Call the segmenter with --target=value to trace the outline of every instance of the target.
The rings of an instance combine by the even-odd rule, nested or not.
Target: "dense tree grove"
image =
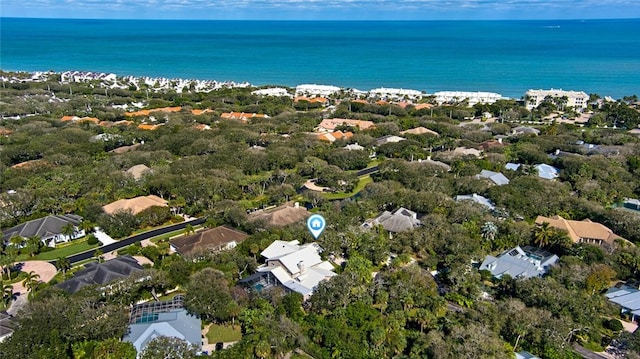
[[[183,214],[206,218],[206,226],[228,225],[247,232],[250,236],[233,250],[187,257],[170,253],[166,239],[154,247],[128,246],[120,254],[144,255],[154,262],[152,268],[102,291],[89,288],[70,295],[53,286],[75,271],[63,257],[57,260],[59,275],[49,284],[26,280],[37,289],[16,317],[16,332],[0,345],[0,358],[134,358],[136,349],[120,340],[126,332],[129,305],[176,289],[185,296],[186,309],[207,323],[241,329],[242,339],[227,349],[207,354],[213,358],[261,357],[372,358],[509,358],[523,349],[544,358],[578,358],[575,344],[596,351],[612,345],[626,358],[638,358],[640,334],[622,331],[619,320],[629,320],[602,295],[613,283],[640,279],[640,213],[619,206],[627,198],[640,198],[640,138],[627,131],[639,125],[640,113],[629,98],[612,103],[591,102],[592,118],[584,125],[553,122],[543,118],[565,106],[562,99],[548,101],[530,113],[521,101],[507,100],[467,107],[465,102],[438,106],[429,98],[422,99],[430,108],[403,107],[376,97],[366,104],[343,93],[330,97],[331,108],[318,103],[251,94],[252,88],[226,88],[201,94],[187,87],[183,93],[140,85],[106,91],[99,83],[61,83],[53,76],[49,81],[8,83],[0,91],[0,229],[52,214],[76,213],[85,219],[87,230],[96,225],[119,240],[137,230],[174,222]],[[295,201],[326,217],[328,226],[317,242],[324,250],[322,256],[335,262],[337,276],[320,283],[310,299],[276,288],[258,293],[237,283],[263,263],[259,253],[275,240],[310,242],[304,223],[269,228],[248,219],[253,210]],[[544,277],[527,279],[503,276],[499,279],[477,269],[486,255],[497,255],[520,244],[539,247],[558,255],[561,260]],[[533,223],[538,215],[601,222],[626,240],[602,247],[572,242],[566,231]],[[411,231],[390,234],[380,225],[366,230],[361,224],[384,211],[392,212],[401,207],[416,212],[422,225]],[[324,117],[369,120],[376,125],[371,129],[343,128],[354,132],[353,137],[326,143],[312,133]],[[38,247],[39,239],[17,239],[0,247],[3,278],[9,278],[17,256],[29,257],[47,249]],[[192,358],[196,350],[181,340],[159,337],[147,346],[142,358]],[[169,207],[154,207],[136,214],[122,211],[106,215],[101,208],[112,201],[152,194],[169,201]],[[142,101],[146,109],[181,105],[180,111],[133,118],[118,106]],[[376,138],[419,127],[438,133],[404,134],[405,141],[376,145]],[[549,164],[561,170],[556,180],[539,178],[534,165]],[[502,172],[510,182],[501,186],[477,176],[483,170]],[[471,201],[455,201],[456,195],[483,195],[496,206],[491,210]],[[244,121],[221,118],[224,112],[261,113],[269,116]],[[513,135],[521,120],[532,123],[540,135]],[[143,164],[151,169],[138,178],[125,172],[133,166]],[[480,157],[453,153],[460,146],[484,151]],[[104,122],[62,121],[63,116],[95,117]],[[3,303],[11,302],[11,289],[2,282]],[[136,127],[142,122],[159,125],[154,131]],[[303,190],[309,180],[324,191]],[[521,164],[515,171],[504,169],[508,162]],[[365,150],[345,149],[345,145],[358,143]],[[357,172],[375,165],[378,170],[362,175]],[[494,120],[469,119],[492,113]],[[194,109],[213,111],[195,115]]]

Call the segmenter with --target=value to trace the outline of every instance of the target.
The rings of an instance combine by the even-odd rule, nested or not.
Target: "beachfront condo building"
[[[468,106],[471,107],[478,103],[485,104],[491,104],[501,99],[507,99],[500,94],[488,92],[478,92],[456,91],[440,91],[433,94],[438,105],[446,104],[459,103],[464,101],[468,101]]]
[[[536,90],[530,89],[525,93],[526,106],[529,111],[537,107],[548,97],[555,99],[559,99],[566,98],[566,103],[558,103],[559,107],[571,107],[580,112],[587,108],[589,97],[584,91],[567,91],[560,89],[540,90],[542,89]]]

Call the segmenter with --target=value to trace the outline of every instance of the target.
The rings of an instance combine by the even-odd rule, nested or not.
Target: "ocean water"
[[[640,19],[609,20],[517,21],[337,21],[212,21],[28,19],[0,18],[0,69],[15,71],[57,70],[78,70],[109,72],[125,75],[249,82],[255,85],[278,85],[293,86],[304,83],[328,84],[364,90],[380,87],[408,88],[432,92],[445,90],[488,91],[519,98],[529,88],[559,88],[582,91],[619,98],[626,95],[640,94]]]

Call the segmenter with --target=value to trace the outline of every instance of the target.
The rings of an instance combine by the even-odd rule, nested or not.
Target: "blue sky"
[[[143,19],[226,19],[303,20],[439,20],[462,19],[584,19],[611,18],[640,18],[640,0],[2,0],[0,7],[0,16],[5,17],[84,18]]]

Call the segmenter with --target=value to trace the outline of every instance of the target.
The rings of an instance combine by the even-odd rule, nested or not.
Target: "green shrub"
[[[604,326],[604,327],[613,331],[620,331],[624,329],[624,328],[620,320],[616,319],[612,319],[605,321]]]
[[[91,234],[87,236],[87,244],[92,245],[99,244],[99,243],[101,244],[99,240],[92,234]]]

